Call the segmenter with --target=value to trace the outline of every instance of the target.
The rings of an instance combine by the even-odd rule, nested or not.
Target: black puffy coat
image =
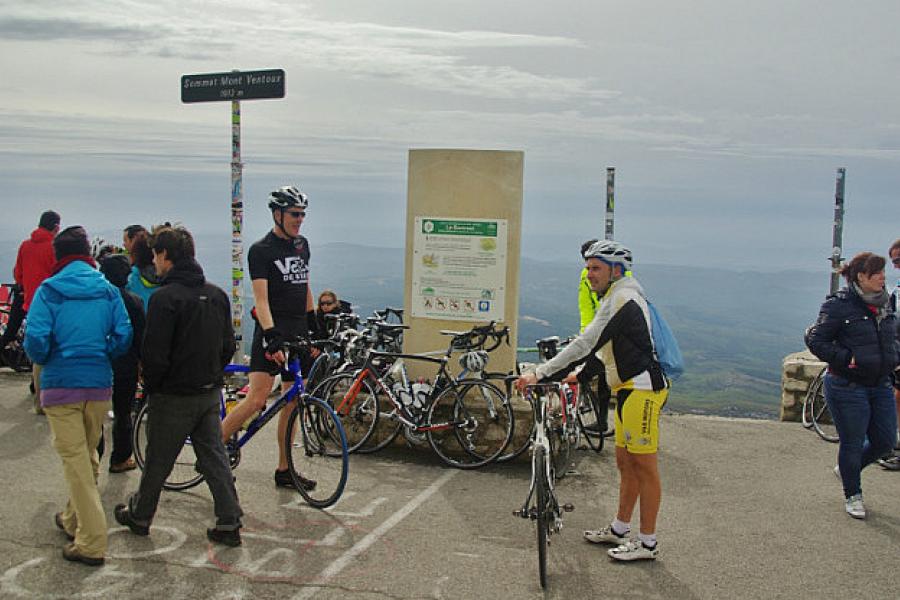
[[[872,387],[893,372],[897,365],[900,352],[896,335],[897,320],[893,298],[889,302],[887,315],[879,323],[874,314],[852,288],[843,288],[835,294],[828,297],[821,307],[817,322],[806,332],[805,343],[812,353],[828,364],[832,372],[853,382]],[[855,367],[850,367],[851,359],[855,359]]]

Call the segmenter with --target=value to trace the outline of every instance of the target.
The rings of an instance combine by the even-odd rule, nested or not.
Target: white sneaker
[[[614,532],[611,526],[607,526],[598,530],[585,530],[583,536],[586,541],[597,544],[609,544],[617,546],[627,543],[628,541],[627,533],[620,536]]]
[[[861,494],[856,494],[846,499],[845,508],[846,512],[852,517],[858,519],[866,519],[866,511]]]
[[[616,547],[608,550],[608,554],[612,559],[623,561],[646,560],[654,560],[657,556],[659,552],[659,546],[658,544],[651,548],[647,547],[638,539],[634,539]]]

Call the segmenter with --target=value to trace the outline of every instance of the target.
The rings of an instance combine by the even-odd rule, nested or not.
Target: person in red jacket
[[[23,298],[21,315],[11,315],[7,332],[9,339],[4,336],[2,347],[15,338],[22,321],[26,316],[31,303],[40,284],[51,275],[53,267],[56,261],[52,244],[53,239],[60,229],[60,215],[54,211],[48,210],[41,214],[38,226],[20,246],[14,268],[14,280],[22,288]],[[35,390],[35,413],[43,414],[39,401],[39,391],[38,386],[40,370],[40,365],[34,365],[33,379]]]

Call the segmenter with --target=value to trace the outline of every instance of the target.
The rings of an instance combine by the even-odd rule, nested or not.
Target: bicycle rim
[[[429,426],[450,425],[446,427],[427,431],[427,438],[432,448],[447,464],[464,469],[478,468],[495,460],[507,446],[513,434],[512,410],[509,402],[497,387],[481,380],[462,380],[440,393],[429,408],[428,419]]]
[[[538,562],[540,584],[542,588],[546,588],[547,582],[547,574],[546,570],[549,522],[549,484],[546,474],[546,461],[543,447],[537,446],[533,456],[533,466],[535,477],[536,517],[535,522],[537,530]]]
[[[534,423],[533,416],[530,405],[515,389],[510,403],[514,417],[513,428],[513,435],[508,446],[504,451],[495,461],[499,463],[511,461],[519,457],[530,447],[534,432]],[[516,417],[515,405],[522,407]]]
[[[596,404],[596,400],[592,394],[586,394],[581,386],[579,388],[579,401],[577,407],[577,424],[584,438],[588,445],[593,451],[598,452],[603,450],[605,437],[600,429],[601,422]]]
[[[819,436],[824,440],[830,442],[837,442],[839,438],[828,408],[824,395],[824,385],[819,393],[813,397],[813,402],[811,410],[811,418],[814,429]]]
[[[822,388],[824,381],[824,377],[825,369],[823,368],[812,382],[809,387],[803,403],[801,414],[801,418],[803,426],[808,429],[813,427],[812,411],[815,404],[815,397],[822,393]]]
[[[287,457],[295,486],[307,503],[317,508],[324,508],[334,505],[340,498],[346,485],[349,463],[346,438],[341,422],[333,411],[325,402],[313,397],[305,397],[292,411],[286,434],[286,446],[289,450]],[[304,480],[315,481],[315,487],[304,485]]]
[[[346,435],[349,452],[357,451],[371,436],[377,424],[378,416],[378,405],[376,395],[368,381],[363,380],[357,388],[356,394],[353,398],[348,395],[356,379],[355,375],[347,373],[333,376],[327,379],[313,391],[313,397],[320,398],[336,410]]]
[[[171,472],[166,479],[163,485],[164,489],[176,491],[190,489],[203,481],[204,476],[196,470],[196,457],[189,437],[177,456]],[[133,434],[133,450],[135,461],[143,471],[146,463],[146,453],[149,437],[149,403],[145,403],[138,412],[134,423]]]

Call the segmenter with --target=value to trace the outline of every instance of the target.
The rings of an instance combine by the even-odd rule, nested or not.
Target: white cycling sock
[[[643,545],[649,548],[652,548],[656,546],[657,542],[655,533],[649,534],[639,533],[639,538]]]
[[[619,536],[623,537],[629,533],[631,528],[630,523],[623,522],[616,518],[611,524],[611,528],[614,533]]]

